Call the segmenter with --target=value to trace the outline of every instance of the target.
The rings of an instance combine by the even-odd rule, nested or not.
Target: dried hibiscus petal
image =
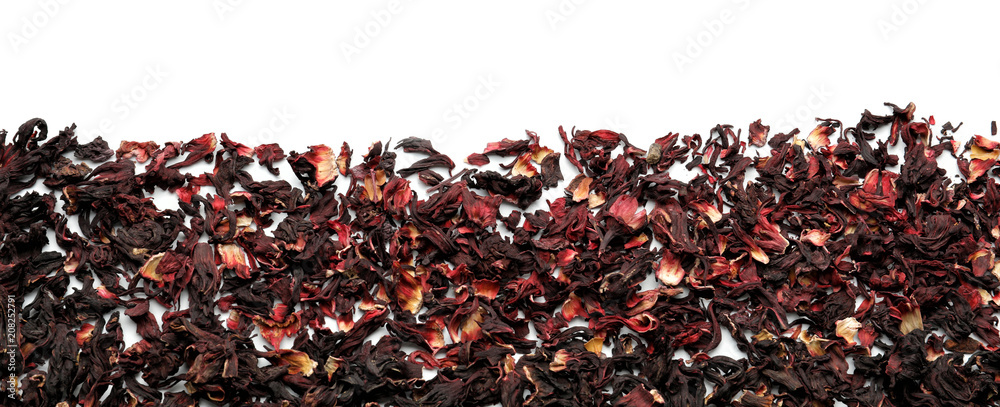
[[[292,167],[295,174],[305,185],[315,189],[320,189],[329,185],[338,175],[338,169],[336,160],[332,149],[324,145],[318,145],[309,147],[310,151],[303,154],[299,154],[293,151],[289,154],[288,161]]]
[[[745,132],[718,124],[702,135],[668,134],[638,148],[613,130],[556,129],[563,150],[547,148],[537,133],[490,143],[465,161],[478,168],[498,159],[500,169],[461,169],[427,140],[407,137],[391,149],[376,141],[359,157],[345,141],[337,151],[321,144],[287,156],[277,144],[252,146],[209,133],[188,142],[124,142],[113,152],[102,139],[80,145],[72,125],[50,139],[44,119],[29,119],[10,140],[0,130],[0,288],[20,311],[17,335],[3,340],[15,353],[22,405],[491,405],[931,405],[996,405],[1000,400],[1000,333],[996,326],[1000,302],[998,141],[976,135],[964,144],[956,140],[958,127],[915,118],[915,105],[889,105],[883,116],[866,110],[853,128],[825,118],[808,134],[751,123]],[[293,180],[258,181],[250,174],[254,165],[275,175],[290,168]],[[938,159],[946,150],[955,156],[962,179],[951,178]],[[162,202],[162,192],[177,195],[177,210]],[[690,180],[677,177],[675,163],[694,172]],[[415,156],[397,169],[397,154]],[[563,182],[563,157],[573,166]],[[902,157],[890,152],[902,139]],[[888,127],[888,141],[875,135]],[[192,174],[199,164],[213,169]]]

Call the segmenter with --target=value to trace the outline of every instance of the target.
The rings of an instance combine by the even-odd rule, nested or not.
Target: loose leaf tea
[[[563,148],[544,147],[537,134],[487,143],[482,151],[469,151],[463,168],[425,139],[410,138],[361,150],[341,141],[288,153],[276,144],[250,146],[211,133],[185,143],[123,142],[115,151],[102,139],[81,143],[70,126],[51,138],[45,120],[30,119],[11,137],[0,131],[0,290],[19,306],[17,335],[6,337],[19,382],[2,382],[19,404],[35,406],[334,406],[388,405],[403,406],[705,406],[912,406],[999,405],[1000,343],[996,316],[1000,306],[1000,222],[1000,142],[976,135],[967,144],[955,140],[956,126],[915,118],[914,106],[887,105],[886,116],[866,111],[854,127],[826,118],[807,134],[752,122],[746,132],[723,124],[703,135],[669,134],[640,147],[612,130],[558,130]],[[280,178],[266,181],[249,173],[256,164]],[[946,173],[938,161],[954,158],[961,177]],[[174,206],[150,197],[169,191]],[[692,180],[675,178],[682,168],[696,172]],[[134,328],[138,341],[125,343],[125,333]],[[736,344],[727,354],[717,349],[723,341]]]

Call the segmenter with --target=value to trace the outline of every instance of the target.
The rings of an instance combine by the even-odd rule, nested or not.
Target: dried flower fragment
[[[392,405],[809,406],[996,405],[1000,400],[1000,333],[996,326],[1000,300],[998,144],[986,136],[960,140],[959,126],[916,117],[914,105],[887,105],[883,112],[865,111],[855,126],[824,118],[808,134],[751,123],[745,131],[723,124],[692,136],[673,133],[634,145],[624,133],[560,128],[548,136],[564,146],[551,149],[537,132],[489,143],[465,159],[470,166],[498,165],[500,169],[460,168],[428,140],[411,137],[392,145],[374,142],[359,156],[341,139],[339,153],[321,144],[287,156],[277,144],[253,146],[210,132],[187,142],[123,142],[116,152],[100,139],[80,145],[72,125],[50,137],[45,120],[30,119],[11,134],[0,130],[0,286],[15,301],[20,331],[6,343],[19,349],[20,405]],[[965,180],[958,183],[942,166],[945,151],[953,155]],[[254,180],[255,164],[275,175],[294,173],[283,180]],[[693,179],[679,178],[674,169],[692,170]],[[563,184],[562,158],[572,164]],[[176,194],[177,202],[164,202],[161,193]]]

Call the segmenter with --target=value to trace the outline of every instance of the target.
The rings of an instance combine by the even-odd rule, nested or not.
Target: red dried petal
[[[647,221],[645,209],[638,210],[638,201],[634,198],[630,196],[622,196],[614,202],[608,210],[611,215],[624,225],[626,225],[633,231],[637,230],[645,226]]]
[[[397,277],[395,294],[400,308],[411,313],[415,316],[423,305],[423,296],[422,285],[418,278],[405,269],[399,269],[397,264]]]
[[[291,312],[285,304],[279,304],[274,308],[271,317],[254,316],[253,321],[260,331],[262,337],[264,338],[272,345],[273,349],[279,349],[282,338],[296,336],[300,328],[299,312]]]
[[[827,147],[831,144],[829,137],[835,130],[832,126],[824,125],[818,125],[809,135],[807,138],[807,142],[812,149],[817,150]]]
[[[308,377],[312,375],[319,364],[310,358],[308,354],[296,350],[278,349],[270,353],[278,359],[280,366],[288,366],[288,374],[293,375],[300,374],[304,377]]]
[[[675,286],[679,285],[685,276],[685,271],[681,264],[680,258],[670,251],[664,251],[658,266],[656,274],[657,278],[664,284],[670,286]]]
[[[246,279],[251,278],[250,271],[248,264],[247,258],[242,248],[235,244],[220,244],[216,246],[221,264],[228,269],[232,270],[240,277]]]
[[[770,128],[770,126],[762,125],[760,119],[750,124],[749,129],[749,141],[751,145],[758,147],[762,147],[766,144],[767,138]]]
[[[465,162],[471,165],[480,166],[486,165],[490,162],[489,158],[484,154],[477,153],[473,153],[466,158]]]
[[[353,149],[352,151],[346,141],[342,145],[341,151],[337,159],[337,166],[339,171],[341,175],[347,175],[348,170],[350,167],[351,157],[353,153]]]
[[[159,145],[153,141],[145,142],[123,141],[116,153],[116,157],[119,159],[124,158],[135,158],[137,162],[142,163],[148,161],[155,151],[159,149]]]

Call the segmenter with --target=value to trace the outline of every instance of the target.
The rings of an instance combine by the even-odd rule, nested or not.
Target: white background
[[[854,125],[864,108],[886,114],[882,102],[916,103],[918,118],[934,114],[938,121],[966,122],[959,136],[988,135],[990,122],[997,118],[1000,60],[996,22],[998,2],[950,4],[940,1],[840,1],[835,3],[757,1],[687,2],[682,6],[651,2],[542,1],[470,2],[466,1],[345,3],[217,0],[170,2],[170,6],[136,1],[108,1],[97,4],[66,0],[0,3],[0,127],[13,131],[28,118],[43,117],[54,132],[75,122],[84,141],[101,134],[114,148],[123,140],[186,141],[211,131],[248,144],[279,142],[287,151],[322,142],[335,147],[348,140],[358,155],[373,141],[415,136],[428,138],[458,161],[493,140],[524,137],[524,129],[537,131],[548,145],[561,152],[556,127],[621,130],[640,148],[668,132],[705,133],[719,122],[743,128],[757,118],[772,126],[772,132],[812,128],[814,117],[837,118]]]
[[[882,2],[844,1],[835,3],[756,1],[686,2],[681,6],[650,2],[543,1],[490,3],[461,1],[349,3],[226,0],[171,2],[170,6],[128,1],[87,3],[70,0],[48,0],[32,2],[4,2],[0,8],[0,128],[14,129],[28,118],[43,117],[55,129],[77,122],[83,137],[101,134],[115,146],[120,139],[186,140],[211,131],[251,143],[280,140],[292,147],[351,140],[356,149],[378,139],[439,135],[433,138],[457,153],[503,137],[521,137],[528,128],[555,142],[556,126],[620,130],[640,146],[668,132],[703,133],[719,122],[742,127],[761,117],[774,130],[811,129],[814,116],[838,118],[853,124],[864,109],[882,109],[882,102],[916,103],[918,116],[933,114],[940,120],[965,121],[967,132],[985,133],[996,114],[1000,67],[995,20],[1000,4],[901,0]],[[491,92],[476,91],[483,80],[498,83]],[[461,114],[453,108],[462,104],[475,108]]]

